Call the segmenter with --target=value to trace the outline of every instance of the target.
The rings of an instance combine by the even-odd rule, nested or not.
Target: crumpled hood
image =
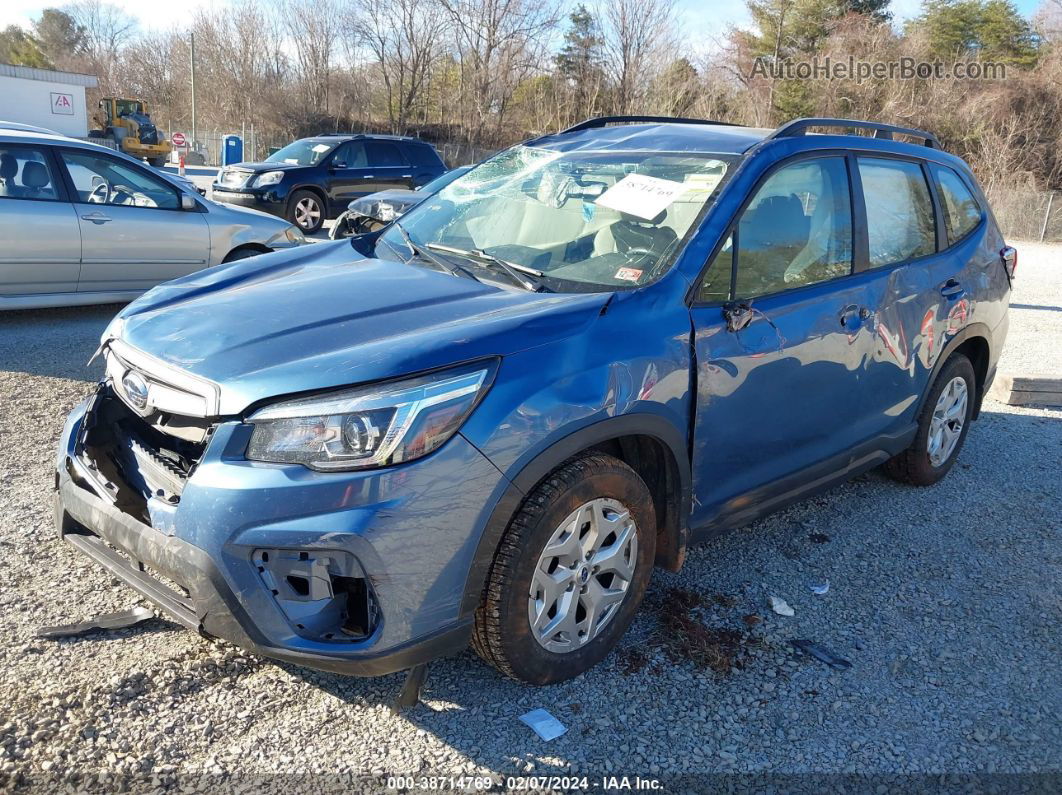
[[[250,404],[282,395],[379,380],[488,356],[501,356],[578,334],[596,319],[609,294],[546,294],[506,289],[435,271],[425,266],[362,257],[344,240],[263,255],[201,272],[155,287],[121,312],[123,341],[165,362],[217,383],[221,388],[221,415],[239,414]]]
[[[431,195],[420,191],[400,189],[391,189],[376,192],[353,200],[348,205],[349,211],[375,217],[379,203],[386,202],[391,205],[398,214],[406,213],[413,206],[425,200]]]

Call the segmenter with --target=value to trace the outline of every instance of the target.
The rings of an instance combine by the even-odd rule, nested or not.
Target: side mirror
[[[198,209],[198,204],[192,196],[182,193],[181,196],[181,210],[188,211],[193,211]]]
[[[331,165],[331,170],[339,170],[346,169],[347,165],[345,161],[338,160],[334,160]]]

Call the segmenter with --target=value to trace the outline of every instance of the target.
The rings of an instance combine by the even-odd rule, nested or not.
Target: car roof
[[[633,123],[610,126],[601,126],[546,135],[535,139],[527,144],[562,151],[597,150],[682,152],[741,154],[766,138],[773,130],[717,124],[686,123],[676,122]]]
[[[385,140],[399,142],[429,145],[426,141],[406,136],[402,136],[383,134],[361,133],[327,133],[314,136],[308,136],[300,140],[305,140],[326,142],[336,142],[352,140]]]

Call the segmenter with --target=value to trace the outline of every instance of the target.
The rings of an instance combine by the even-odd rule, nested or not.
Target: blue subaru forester
[[[245,260],[158,286],[124,309],[103,334],[106,375],[94,395],[70,414],[58,450],[56,522],[63,537],[186,626],[274,658],[342,673],[372,675],[410,668],[472,644],[483,658],[511,677],[540,685],[573,677],[602,660],[630,624],[655,566],[677,571],[689,546],[878,465],[906,484],[932,485],[952,467],[995,371],[1007,328],[1007,307],[1016,264],[968,167],[925,132],[850,120],[802,119],[772,131],[683,119],[612,116],[505,149],[378,233]]]

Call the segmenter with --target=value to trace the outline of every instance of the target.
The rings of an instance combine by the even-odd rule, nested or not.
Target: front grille
[[[185,485],[203,456],[210,433],[209,428],[202,442],[193,442],[163,432],[166,418],[153,415],[142,417],[116,397],[111,387],[105,383],[99,390],[91,410],[86,416],[78,451],[83,461],[104,485],[118,508],[142,522],[151,523],[148,501],[154,498],[172,505],[178,504]]]

